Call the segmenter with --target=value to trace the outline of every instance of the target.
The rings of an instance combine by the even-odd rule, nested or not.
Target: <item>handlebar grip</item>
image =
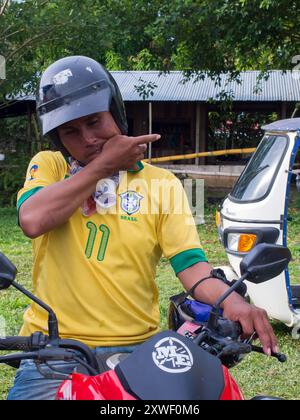
[[[0,350],[5,351],[15,350],[20,351],[27,352],[34,351],[42,349],[46,347],[49,341],[49,337],[40,332],[34,332],[31,336],[27,337],[17,336],[10,337],[0,338]]]
[[[31,337],[27,337],[11,336],[13,337],[0,338],[0,350],[5,351],[16,350],[26,352],[26,351],[30,351],[32,348]]]

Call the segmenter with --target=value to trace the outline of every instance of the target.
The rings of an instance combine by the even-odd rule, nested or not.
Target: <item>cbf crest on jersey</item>
[[[29,177],[26,179],[29,181],[31,181],[35,179],[36,174],[38,170],[38,164],[37,166],[36,164],[32,166],[29,171]]]
[[[129,215],[131,215],[139,211],[140,207],[140,203],[141,201],[144,197],[134,191],[127,191],[127,192],[120,194],[121,202],[120,204],[123,211],[127,213]]]

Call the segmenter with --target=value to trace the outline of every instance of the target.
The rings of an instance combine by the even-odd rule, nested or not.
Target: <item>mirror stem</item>
[[[207,325],[209,329],[216,330],[217,328],[217,321],[220,316],[220,307],[222,303],[226,300],[228,296],[234,292],[247,277],[248,276],[248,272],[247,272],[227,290],[224,295],[221,296],[216,302],[210,313],[208,323]]]
[[[58,330],[58,322],[55,314],[51,308],[25,289],[20,285],[14,281],[13,280],[12,284],[15,288],[21,292],[38,305],[48,312],[49,316],[48,319],[48,323],[49,337],[50,341],[59,339]]]
[[[230,294],[234,292],[247,277],[249,273],[247,272],[227,290],[224,295],[221,296],[216,302],[214,306],[215,306],[215,308],[219,310],[221,305],[227,298]]]

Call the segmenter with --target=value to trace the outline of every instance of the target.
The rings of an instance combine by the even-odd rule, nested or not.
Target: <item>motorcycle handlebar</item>
[[[0,350],[4,351],[19,350],[17,351],[27,352],[32,350],[32,348],[31,337],[16,337],[12,337],[0,338]]]
[[[55,348],[57,349],[44,349],[37,351],[13,354],[8,355],[0,357],[1,363],[7,363],[17,361],[28,360],[26,359],[38,360],[42,362],[49,361],[62,360],[69,361],[74,359],[74,353],[64,349]]]
[[[20,351],[25,353],[30,352],[38,351],[44,349],[48,345],[49,354],[49,358],[51,358],[51,354],[54,356],[59,349],[66,350],[72,350],[79,353],[79,358],[83,356],[89,366],[90,366],[95,370],[99,369],[97,360],[95,356],[89,347],[79,341],[67,339],[59,339],[54,342],[49,341],[49,337],[39,332],[37,332],[28,337],[18,337],[20,336],[12,337],[0,338],[0,350],[5,351],[10,351],[15,350]],[[17,359],[16,354],[15,357]]]
[[[42,349],[46,347],[49,342],[49,337],[40,332],[37,332],[28,337],[20,336],[16,336],[0,338],[0,350],[5,351],[9,351],[14,350],[26,352],[34,351]]]

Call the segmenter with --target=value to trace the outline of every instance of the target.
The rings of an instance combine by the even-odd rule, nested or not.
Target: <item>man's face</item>
[[[86,165],[98,156],[102,151],[103,145],[112,137],[121,133],[110,112],[100,112],[71,121],[59,127],[57,132],[62,143],[72,157]]]

